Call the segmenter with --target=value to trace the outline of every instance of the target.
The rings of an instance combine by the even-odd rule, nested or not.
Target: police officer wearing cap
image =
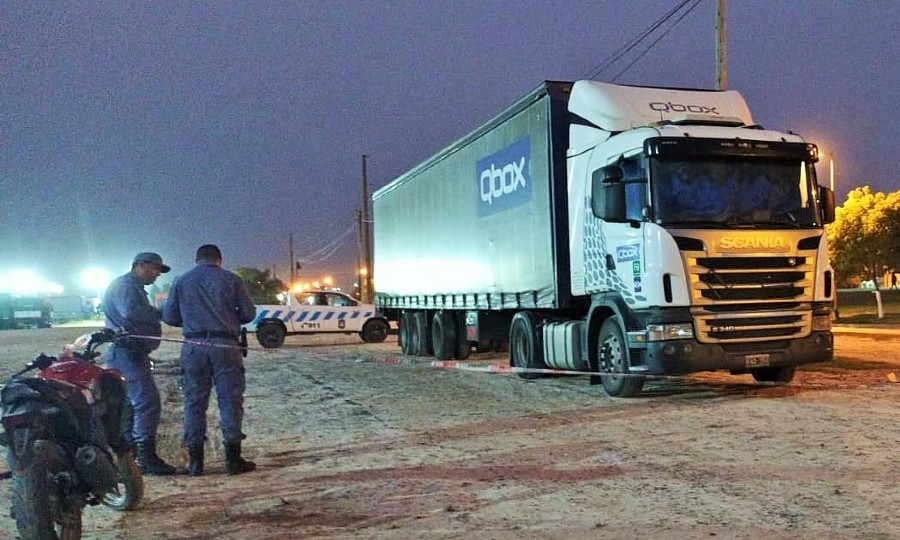
[[[125,376],[128,399],[132,412],[126,422],[125,433],[126,442],[137,447],[136,461],[144,474],[153,475],[173,475],[177,470],[157,456],[157,430],[160,422],[161,404],[160,395],[152,374],[152,362],[148,354],[158,347],[161,334],[160,312],[149,303],[144,287],[153,283],[160,274],[170,272],[170,267],[164,264],[160,254],[149,252],[141,252],[134,257],[131,271],[113,280],[105,292],[102,301],[106,327],[118,331],[125,331],[134,336],[148,336],[152,339],[133,337],[115,342],[104,352],[103,359],[106,366],[120,371]]]
[[[228,474],[238,474],[253,471],[256,464],[241,457],[242,441],[245,437],[242,428],[245,381],[243,359],[239,342],[242,324],[251,323],[257,312],[246,285],[240,277],[222,268],[222,253],[216,245],[208,244],[200,247],[196,253],[196,267],[175,279],[162,310],[163,320],[169,325],[183,327],[183,336],[189,341],[182,346],[181,363],[184,398],[184,443],[188,450],[190,461],[186,473],[191,476],[203,475],[204,457],[204,445],[207,430],[206,413],[213,384],[216,391]]]

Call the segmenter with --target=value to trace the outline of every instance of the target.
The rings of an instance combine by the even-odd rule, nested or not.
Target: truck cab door
[[[591,216],[586,219],[586,247],[585,260],[595,262],[590,266],[596,270],[586,273],[586,288],[588,292],[615,292],[621,294],[629,304],[645,299],[643,277],[644,271],[642,214],[646,198],[645,177],[638,157],[622,160],[619,164],[601,167],[594,170],[591,177]]]

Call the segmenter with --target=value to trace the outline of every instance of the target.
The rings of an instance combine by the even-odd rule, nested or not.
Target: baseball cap
[[[167,273],[172,269],[163,263],[163,259],[159,254],[151,252],[143,252],[137,254],[134,259],[132,265],[139,263],[147,263],[157,265],[160,269],[160,273]]]

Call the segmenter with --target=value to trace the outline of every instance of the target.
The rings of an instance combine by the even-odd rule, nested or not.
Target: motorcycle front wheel
[[[119,473],[116,487],[106,494],[101,502],[106,506],[117,511],[131,510],[137,507],[143,498],[144,488],[142,473],[136,462],[133,451],[127,451],[117,456],[117,466]]]
[[[22,538],[38,540],[75,540],[81,538],[82,524],[81,514],[83,505],[79,500],[69,498],[60,492],[53,476],[67,470],[67,459],[63,449],[51,441],[40,439],[32,443],[30,460],[17,470],[13,471],[11,490],[12,513],[19,533]]]

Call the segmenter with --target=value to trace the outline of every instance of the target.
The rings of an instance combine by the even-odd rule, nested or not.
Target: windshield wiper
[[[732,226],[725,222],[713,221],[705,221],[701,220],[695,221],[663,221],[662,225],[673,227],[696,228],[731,228]]]
[[[785,214],[792,219],[789,223],[787,220],[768,220],[764,221],[760,220],[751,220],[744,223],[749,225],[765,227],[768,226],[775,226],[781,228],[793,228],[797,229],[804,228],[813,227],[812,224],[798,222],[790,213]]]

